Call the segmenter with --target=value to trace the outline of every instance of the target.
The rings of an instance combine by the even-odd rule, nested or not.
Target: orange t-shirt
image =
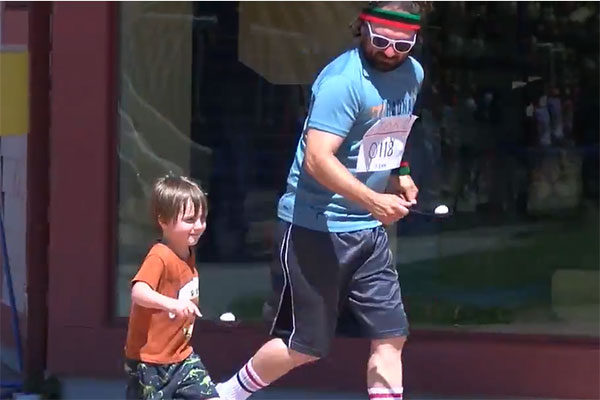
[[[168,364],[182,361],[190,355],[193,350],[189,343],[193,330],[195,316],[170,318],[169,312],[161,310],[143,307],[137,304],[132,304],[130,315],[125,352],[127,358],[140,361],[159,364]],[[138,272],[132,280],[132,285],[139,281],[147,283],[152,289],[161,294],[172,298],[189,299],[198,304],[199,288],[198,275],[195,265],[195,258],[192,250],[188,260],[184,261],[167,246],[161,243],[157,243],[150,250]]]

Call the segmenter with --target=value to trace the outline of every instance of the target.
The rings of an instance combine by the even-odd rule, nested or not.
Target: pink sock
[[[377,387],[375,388],[369,388],[368,391],[369,396],[369,400],[403,400],[403,387],[397,388],[393,388]]]

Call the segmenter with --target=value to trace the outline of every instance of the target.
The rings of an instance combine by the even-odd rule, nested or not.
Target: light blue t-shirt
[[[306,144],[304,132],[311,128],[331,133],[345,138],[336,155],[339,160],[355,177],[374,191],[384,192],[390,171],[366,172],[357,173],[356,168],[360,145],[366,131],[382,117],[411,115],[424,77],[424,71],[419,62],[410,56],[398,69],[384,73],[372,68],[362,56],[357,47],[340,55],[322,70],[312,87],[311,105],[288,177],[286,192],[279,201],[278,216],[285,221],[314,230],[333,232],[348,232],[377,227],[380,223],[367,210],[324,187],[302,168]]]

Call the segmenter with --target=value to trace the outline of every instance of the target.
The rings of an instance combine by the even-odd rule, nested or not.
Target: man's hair
[[[200,186],[187,177],[171,175],[167,175],[156,180],[154,184],[151,199],[151,213],[154,223],[160,228],[159,220],[164,223],[170,223],[177,220],[180,212],[186,213],[190,202],[194,208],[196,217],[201,213],[200,218],[205,222],[208,211],[207,208],[207,199]]]
[[[413,14],[419,14],[422,10],[422,2],[416,1],[374,1],[370,2],[368,8],[380,8],[395,11],[403,12]]]

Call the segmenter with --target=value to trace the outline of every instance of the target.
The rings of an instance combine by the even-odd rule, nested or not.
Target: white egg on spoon
[[[236,320],[236,318],[234,314],[230,312],[225,312],[227,313],[223,313],[220,317],[220,321],[225,322],[235,322]]]
[[[434,210],[434,214],[439,215],[444,215],[449,213],[449,208],[445,205],[438,205]]]
[[[441,218],[448,217],[452,215],[449,209],[446,205],[441,204],[441,205],[436,206],[433,211],[433,212],[428,211],[424,211],[415,207],[410,208],[409,211],[411,213],[427,216],[431,216]]]

